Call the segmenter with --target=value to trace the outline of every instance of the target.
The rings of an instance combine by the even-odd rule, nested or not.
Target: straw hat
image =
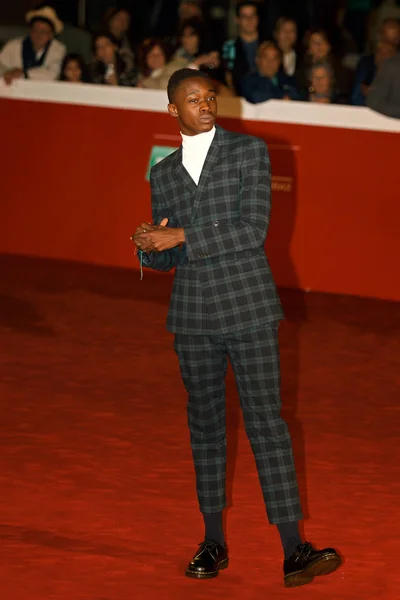
[[[32,20],[37,18],[42,19],[50,23],[53,27],[56,34],[60,34],[63,30],[63,25],[62,21],[58,18],[57,14],[54,9],[48,6],[43,6],[41,8],[27,12],[25,16],[26,22],[29,24]]]

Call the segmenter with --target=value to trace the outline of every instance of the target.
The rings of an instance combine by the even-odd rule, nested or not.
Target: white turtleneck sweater
[[[186,135],[181,132],[182,140],[182,164],[197,185],[199,181],[207,154],[215,134],[215,126],[210,131],[203,133],[191,136]]]

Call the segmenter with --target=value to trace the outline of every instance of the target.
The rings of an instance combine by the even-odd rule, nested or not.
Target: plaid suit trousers
[[[188,418],[195,469],[198,498],[201,512],[210,513],[222,511],[226,507],[225,484],[226,469],[225,380],[228,357],[231,363],[237,384],[246,431],[255,457],[259,477],[270,523],[278,524],[303,519],[302,515],[292,451],[291,439],[285,421],[281,418],[280,375],[278,336],[278,323],[262,325],[257,330],[215,336],[176,334],[174,345],[179,361],[183,381],[188,393]]]

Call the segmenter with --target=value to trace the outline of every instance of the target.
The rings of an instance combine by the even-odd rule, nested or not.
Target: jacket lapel
[[[192,223],[200,204],[202,198],[208,187],[209,182],[214,172],[220,156],[220,144],[223,131],[220,127],[216,126],[216,132],[206,157],[198,184],[197,186],[182,163],[182,144],[179,148],[175,155],[174,175],[178,192],[181,185],[183,186],[184,194],[179,194],[180,219],[183,225],[187,219]]]
[[[194,218],[201,202],[201,200],[208,187],[209,182],[214,172],[216,166],[217,166],[220,155],[220,139],[223,131],[217,126],[214,138],[211,144],[205,160],[197,188],[194,197],[193,205],[190,217],[190,221],[192,222]]]
[[[172,182],[174,191],[171,196],[170,205],[171,210],[176,216],[178,220],[179,226],[184,226],[188,224],[190,220],[190,215],[193,203],[193,197],[196,192],[197,186],[184,167],[182,163],[182,146],[180,146],[175,154],[173,167],[171,172],[172,178]]]
[[[185,186],[186,190],[187,188],[190,194],[196,191],[197,187],[195,183],[185,168],[182,163],[182,144],[178,150],[176,154],[175,167],[175,175],[178,181],[181,180]]]

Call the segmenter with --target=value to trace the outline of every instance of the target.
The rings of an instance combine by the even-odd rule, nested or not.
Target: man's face
[[[276,35],[276,39],[281,49],[286,49],[291,48],[295,45],[297,38],[297,27],[295,22],[291,21],[287,21],[282,24],[278,31]]]
[[[178,119],[181,131],[184,135],[194,135],[206,132],[211,130],[215,123],[217,112],[217,107],[216,92],[212,83],[205,78],[193,77],[182,82],[176,91],[173,103],[168,105],[168,110],[170,115]]]
[[[328,56],[331,49],[330,45],[323,35],[318,33],[314,33],[310,38],[309,42],[309,46],[308,50],[312,57],[314,62],[316,62],[324,59]]]
[[[400,24],[394,20],[393,21],[389,21],[382,27],[381,38],[382,42],[394,45],[395,47],[399,46],[400,42]]]
[[[250,35],[256,34],[258,29],[259,19],[256,8],[252,6],[244,6],[240,9],[240,13],[236,20],[239,27],[239,34]]]
[[[386,42],[380,42],[377,47],[375,54],[375,64],[379,69],[385,61],[390,58],[396,54],[396,48],[393,44]]]
[[[99,37],[96,41],[95,45],[96,55],[97,60],[102,62],[107,65],[113,63],[116,53],[117,49],[115,45],[106,37]]]
[[[54,35],[52,27],[46,22],[37,20],[31,25],[30,34],[31,39],[34,49],[38,51],[46,47],[48,43],[53,37]]]
[[[185,27],[182,33],[181,40],[181,44],[185,52],[192,56],[194,56],[198,52],[200,41],[199,37],[196,31],[191,27]]]
[[[261,51],[257,60],[257,64],[260,74],[266,77],[274,77],[278,72],[281,64],[281,60],[280,55],[277,49],[273,48],[266,48]]]
[[[155,71],[164,67],[166,62],[166,58],[164,52],[160,46],[156,45],[152,49],[147,56],[147,65],[151,71]]]
[[[122,34],[127,32],[129,28],[131,19],[129,13],[125,10],[121,9],[114,15],[110,22],[110,29],[116,34]]]

